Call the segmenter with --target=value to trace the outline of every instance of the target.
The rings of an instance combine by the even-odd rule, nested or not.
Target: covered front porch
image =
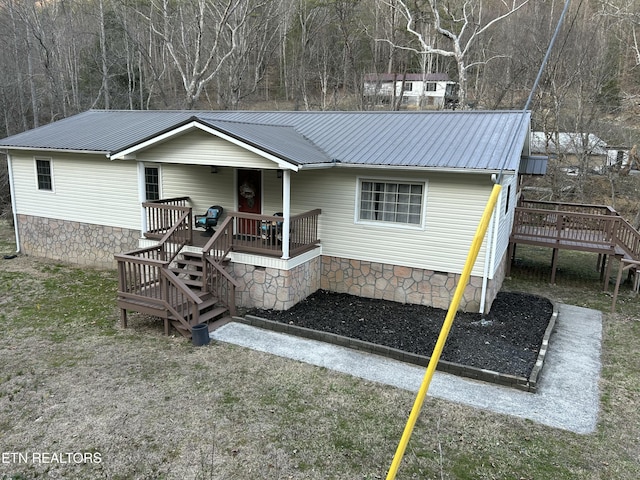
[[[147,227],[143,234],[144,238],[156,242],[161,240],[176,224],[180,222],[181,236],[185,246],[208,250],[214,245],[222,243],[232,252],[258,255],[286,260],[298,256],[315,248],[321,243],[318,234],[318,222],[321,210],[317,209],[290,216],[253,214],[236,211],[224,211],[217,225],[208,230],[195,226],[195,214],[190,204],[190,198],[185,196],[142,203],[145,213],[145,223]]]

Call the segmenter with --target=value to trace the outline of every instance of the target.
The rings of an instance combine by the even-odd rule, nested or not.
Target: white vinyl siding
[[[78,222],[135,229],[140,229],[140,208],[136,166],[134,162],[112,162],[100,155],[57,154],[51,155],[53,180],[55,187],[53,192],[38,189],[37,177],[34,173],[34,154],[27,152],[12,152],[12,160],[17,214],[59,219]]]
[[[211,205],[221,205],[226,213],[237,209],[236,174],[235,168],[225,167],[219,167],[217,173],[211,173],[210,168],[202,166],[191,166],[171,164],[162,164],[162,190],[164,198],[189,196],[194,214],[203,214]],[[267,170],[262,172],[263,181],[262,190],[262,212],[267,215],[282,211],[282,179],[277,178],[276,170]],[[297,209],[295,213],[300,213]]]
[[[502,183],[502,189],[499,203],[497,210],[500,214],[498,228],[494,248],[495,256],[494,254],[492,269],[489,276],[493,279],[493,274],[499,266],[505,251],[508,249],[509,239],[513,224],[514,216],[514,212],[516,205],[517,175],[504,175]]]
[[[274,169],[278,168],[275,163],[249,151],[211,134],[200,130],[195,130],[173,138],[169,141],[157,145],[137,153],[136,157],[138,161],[153,163],[165,163],[232,167],[245,168]]]
[[[323,254],[333,256],[427,269],[437,271],[461,273],[472,241],[493,185],[488,175],[421,173],[412,172],[411,179],[427,183],[424,219],[424,230],[399,228],[395,225],[358,223],[354,221],[354,206],[356,202],[356,174],[354,170],[337,168],[324,171],[311,171],[292,174],[292,205],[303,211],[321,207],[322,213],[319,220]],[[473,269],[473,275],[481,276],[484,268],[486,240]],[[358,171],[361,177],[380,177],[380,170]]]

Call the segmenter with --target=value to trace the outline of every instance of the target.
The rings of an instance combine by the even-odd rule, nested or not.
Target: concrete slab
[[[528,419],[549,426],[582,434],[592,433],[596,428],[599,406],[599,381],[601,366],[602,312],[573,306],[560,304],[555,330],[551,337],[549,348],[537,393],[530,393],[438,372],[433,376],[428,395],[486,410]],[[376,355],[232,322],[209,334],[215,340],[230,343],[323,367],[351,375],[414,392],[418,392],[426,369]]]

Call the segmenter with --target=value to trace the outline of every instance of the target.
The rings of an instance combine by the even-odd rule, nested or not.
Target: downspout
[[[289,257],[290,251],[289,247],[290,235],[290,170],[285,169],[282,176],[283,184],[282,188],[283,200],[283,215],[282,238],[282,256],[281,258],[285,260],[291,258]]]
[[[14,226],[14,230],[16,245],[16,253],[21,253],[21,248],[17,211],[17,204],[15,194],[14,180],[11,155],[7,151],[8,172],[9,178],[9,182],[11,198],[12,211]]]
[[[498,230],[499,213],[500,209],[496,208],[493,213],[489,230],[487,233],[487,244],[482,282],[481,300],[480,301],[479,313],[483,316],[486,303],[486,299],[489,277],[492,272],[492,266],[495,252],[496,238]],[[491,176],[491,177],[494,184],[498,182],[495,174]],[[502,191],[499,199],[498,197],[497,205],[501,204]]]
[[[148,227],[147,222],[147,218],[145,209],[142,204],[146,201],[145,174],[144,162],[138,162],[138,192],[141,211],[140,223],[141,227],[141,237],[144,237],[144,235],[147,231]]]

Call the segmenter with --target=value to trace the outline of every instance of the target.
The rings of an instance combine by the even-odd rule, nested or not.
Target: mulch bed
[[[287,311],[279,311],[255,309],[246,313],[265,319],[331,333],[385,346],[428,357],[432,352],[447,312],[441,309],[382,300],[363,298],[350,295],[319,290]],[[535,365],[545,332],[553,313],[553,304],[544,298],[524,293],[500,292],[487,315],[458,312],[440,359],[459,364],[521,377],[528,377]]]

